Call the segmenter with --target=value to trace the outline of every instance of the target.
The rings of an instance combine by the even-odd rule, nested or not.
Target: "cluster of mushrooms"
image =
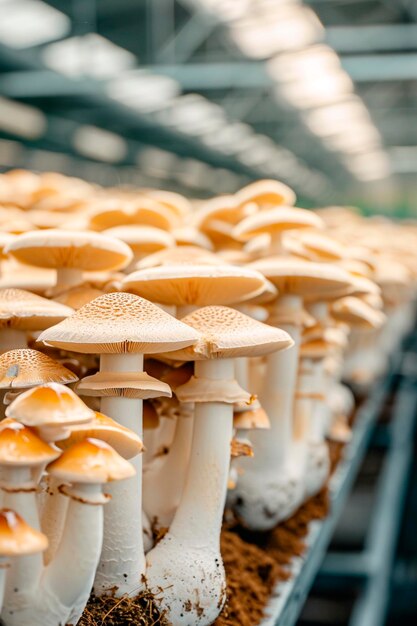
[[[176,193],[146,189],[102,189],[75,178],[15,170],[0,176],[0,384],[2,420],[0,424],[0,614],[5,626],[55,626],[78,623],[91,593],[135,596],[147,588],[169,624],[176,626],[212,625],[224,606],[226,583],[219,543],[224,512],[249,529],[265,532],[291,516],[306,500],[321,490],[329,475],[328,439],[347,442],[351,435],[348,418],[355,404],[351,387],[364,391],[384,371],[389,356],[412,325],[417,272],[417,224],[361,217],[354,209],[335,207],[312,211],[294,207],[295,192],[275,180],[255,181],[235,194],[192,202]]]

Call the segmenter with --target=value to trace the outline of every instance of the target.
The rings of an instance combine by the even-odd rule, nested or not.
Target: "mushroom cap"
[[[334,239],[323,233],[318,232],[306,229],[290,232],[284,235],[283,243],[284,247],[292,253],[299,254],[308,258],[313,261],[324,262],[338,261],[344,258],[344,250],[341,244]]]
[[[253,262],[249,267],[257,270],[275,285],[282,294],[290,294],[321,297],[331,296],[335,292],[339,293],[344,290],[348,291],[352,281],[348,273],[336,266],[329,264],[311,262],[289,257],[278,257],[269,257]]]
[[[77,285],[55,296],[53,300],[70,307],[74,310],[77,310],[89,302],[105,293],[101,290],[88,284],[84,284],[82,285]]]
[[[168,384],[150,376],[145,372],[114,372],[100,371],[93,375],[83,378],[77,386],[77,391],[80,395],[105,397],[106,396],[121,396],[125,397],[146,399],[163,396],[171,397],[172,393]]]
[[[293,345],[293,341],[288,333],[282,330],[257,321],[234,309],[222,306],[208,306],[197,310],[184,317],[182,321],[199,332],[200,338],[195,345],[175,352],[172,356],[180,360],[204,360],[220,358],[233,358],[243,356],[259,356],[287,348]]]
[[[238,224],[233,231],[236,238],[243,240],[249,240],[252,236],[264,233],[282,232],[286,230],[291,230],[301,228],[323,228],[324,224],[318,215],[309,210],[299,208],[282,206],[278,208],[270,209],[256,213],[247,217]]]
[[[135,475],[135,470],[133,466],[113,449],[108,443],[99,439],[88,437],[75,443],[63,452],[59,458],[47,467],[48,473],[55,478],[64,482],[100,484],[131,477]]]
[[[221,265],[225,262],[220,259],[216,255],[205,249],[195,246],[178,246],[157,252],[139,261],[136,266],[139,269],[147,269],[153,267],[164,265],[195,264]]]
[[[118,239],[126,243],[131,249],[135,257],[140,257],[151,254],[160,250],[175,246],[175,241],[174,236],[165,230],[151,226],[131,225],[123,225],[121,226],[116,226],[102,232],[102,234]]]
[[[58,447],[65,450],[75,443],[88,438],[98,439],[107,443],[121,456],[126,459],[133,458],[144,449],[143,443],[139,436],[131,430],[121,425],[109,417],[99,412],[95,412],[95,416],[92,421],[86,424],[75,425],[70,428],[70,436],[57,442]]]
[[[222,195],[210,199],[202,203],[194,216],[194,222],[197,227],[204,231],[212,220],[219,220],[233,224],[237,222],[243,217],[245,217],[245,211],[239,203],[235,195]]]
[[[385,316],[383,312],[375,309],[361,299],[352,296],[348,296],[335,301],[331,305],[330,312],[332,317],[338,321],[344,322],[351,326],[363,328],[373,329],[381,327],[385,320]]]
[[[0,355],[0,389],[26,388],[50,382],[55,382],[65,384],[77,382],[78,376],[58,362],[41,352],[28,348],[8,351]]]
[[[48,463],[56,459],[60,453],[37,436],[33,430],[22,424],[16,421],[9,420],[7,424],[0,429],[0,466],[8,465],[15,466],[34,466]]]
[[[151,402],[145,400],[143,403],[143,428],[145,429],[152,430],[158,428],[160,423],[160,419],[158,413],[155,408]]]
[[[4,249],[10,244],[13,242],[16,237],[16,236],[10,233],[4,232],[0,232],[0,259],[3,259],[7,257],[7,253],[4,253]]]
[[[253,202],[261,207],[265,207],[284,205],[291,206],[295,204],[296,198],[295,192],[288,186],[278,181],[266,179],[253,182],[242,188],[235,194],[238,204],[245,204]]]
[[[6,409],[6,415],[28,426],[36,427],[49,426],[66,426],[88,422],[95,417],[95,413],[85,405],[79,397],[69,388],[57,383],[48,383],[28,390],[19,395]]]
[[[143,225],[155,227],[164,230],[170,231],[175,224],[175,216],[171,210],[152,199],[143,196],[136,197],[134,201],[129,201],[117,199],[110,199],[100,203],[98,207],[91,210],[88,221],[88,226],[94,230],[102,231],[116,226],[127,225]]]
[[[129,247],[124,242],[98,233],[51,229],[26,233],[18,237],[6,247],[6,252],[21,262],[43,268],[75,268],[85,271],[106,271],[119,269],[125,267],[131,262],[133,255]]]
[[[174,229],[172,233],[174,237],[177,246],[197,246],[203,249],[208,250],[213,250],[213,246],[211,240],[202,232],[198,230],[194,227],[190,225],[185,225]]]
[[[44,551],[48,546],[48,539],[45,535],[29,526],[19,514],[12,510],[4,508],[0,510],[0,556],[7,557],[13,557],[32,554]]]
[[[270,421],[267,414],[260,404],[255,401],[256,405],[253,409],[252,406],[235,408],[233,416],[233,424],[234,428],[251,430],[258,429],[270,429]]]
[[[201,306],[215,304],[228,304],[247,299],[263,291],[265,284],[263,276],[259,272],[249,269],[225,264],[219,265],[186,264],[182,265],[161,266],[148,269],[135,271],[123,280],[123,288],[127,291],[132,291],[155,302],[180,306],[190,305]]]
[[[334,345],[329,343],[324,339],[318,339],[310,341],[300,344],[300,358],[308,358],[314,360],[319,360],[323,359],[328,356],[329,352],[333,349]]]
[[[55,302],[42,297],[25,290],[10,288],[0,289],[0,328],[11,328],[25,330],[42,330],[59,322],[73,313],[73,309],[60,303]]]
[[[70,318],[41,334],[38,340],[54,346],[83,353],[144,353],[149,354],[178,349],[194,343],[198,338],[198,334],[151,302],[130,293],[109,293],[97,298],[74,313]]]
[[[155,189],[147,189],[143,191],[146,196],[155,200],[160,204],[166,207],[175,214],[180,217],[185,216],[192,211],[192,206],[189,200],[180,194],[174,192]]]

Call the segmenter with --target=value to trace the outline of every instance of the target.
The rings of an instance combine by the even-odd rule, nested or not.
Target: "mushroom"
[[[244,471],[231,497],[235,513],[242,522],[251,529],[264,530],[272,528],[292,513],[304,490],[304,485],[296,468],[297,459],[292,454],[293,404],[298,366],[298,354],[303,316],[303,295],[307,293],[326,294],[348,288],[350,283],[349,275],[339,268],[326,264],[318,264],[287,257],[271,257],[255,262],[250,266],[262,272],[278,289],[280,295],[271,307],[270,323],[278,325],[291,335],[295,343],[294,347],[287,351],[270,354],[267,358],[267,369],[259,396],[261,404],[270,419],[271,429],[267,432],[257,431],[251,434],[251,440],[254,446],[254,460],[241,459],[239,465]]]
[[[56,442],[67,437],[70,432],[69,428],[74,425],[89,422],[94,418],[95,413],[85,405],[72,390],[58,383],[47,383],[28,390],[19,395],[6,409],[6,415],[21,423],[34,429],[42,439],[51,442]],[[66,514],[67,500],[60,494],[52,478],[48,477],[48,498],[42,502],[42,528],[48,537],[49,544],[45,559],[49,561],[52,557],[60,539]],[[39,479],[45,466],[43,463],[34,478]]]
[[[233,404],[237,401],[251,402],[251,396],[234,381],[234,358],[243,356],[260,355],[287,348],[292,345],[292,340],[285,332],[258,322],[232,309],[221,306],[209,306],[198,310],[183,318],[184,322],[200,333],[201,337],[195,345],[175,352],[172,356],[178,359],[195,361],[195,374],[187,383],[175,389],[180,402],[195,402],[195,409],[192,448],[186,480],[181,499],[168,533],[147,555],[146,581],[169,623],[178,626],[192,624],[202,626],[212,624],[222,609],[225,599],[225,577],[219,546],[221,524],[227,489],[233,422]]]
[[[165,230],[149,226],[132,225],[126,226],[117,226],[103,231],[104,235],[119,239],[127,244],[131,249],[134,257],[132,263],[135,263],[146,256],[165,249],[170,248],[175,246],[175,239],[173,235]]]
[[[74,311],[69,307],[52,301],[24,290],[11,288],[0,289],[0,353],[11,349],[27,347],[26,332],[43,330],[69,316]]]
[[[296,196],[293,190],[289,187],[281,182],[274,180],[265,179],[256,181],[240,189],[235,195],[237,202],[241,205],[245,205],[249,203],[255,203],[261,210],[283,205],[286,206],[291,206],[295,204]]]
[[[72,287],[82,283],[82,271],[106,271],[119,269],[127,266],[131,261],[133,256],[129,247],[122,241],[96,233],[50,229],[52,230],[29,232],[18,237],[6,247],[6,252],[20,262],[37,267],[56,269],[56,284],[52,294],[56,295]]]
[[[7,571],[11,564],[10,560],[19,557],[31,555],[44,551],[48,544],[47,537],[34,528],[27,524],[23,518],[19,514],[12,510],[7,508],[0,509],[0,614],[2,609],[6,584],[6,577]]]
[[[89,596],[101,550],[103,531],[103,514],[101,505],[106,503],[109,498],[102,493],[103,483],[129,478],[134,472],[134,468],[105,442],[88,438],[72,445],[55,461],[48,466],[48,471],[61,485],[60,489],[70,500],[66,517],[64,530],[55,556],[39,574],[30,587],[14,579],[12,591],[6,595],[2,616],[8,626],[18,626],[29,623],[34,626],[55,626],[59,624],[76,623],[81,615]]]
[[[100,373],[94,377],[102,392],[101,411],[132,430],[142,439],[142,398],[161,394],[145,395],[142,388],[135,392],[139,378],[149,387],[149,380],[143,372],[143,355],[173,350],[194,343],[198,338],[198,334],[190,328],[164,312],[157,306],[135,295],[124,293],[110,293],[99,297],[78,310],[64,323],[59,324],[41,335],[39,340],[56,347],[83,353],[100,355]],[[141,512],[142,508],[142,460],[140,455],[133,460],[137,475],[123,484],[108,487],[112,498],[105,515],[103,550],[95,584],[95,593],[102,593],[116,586],[118,594],[137,593],[145,567],[142,534]],[[122,509],[125,516],[119,515]]]

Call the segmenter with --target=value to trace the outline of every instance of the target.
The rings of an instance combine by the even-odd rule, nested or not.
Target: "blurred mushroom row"
[[[14,170],[0,176],[0,505],[0,605],[4,626],[55,626],[78,623],[92,590],[97,595],[133,596],[147,588],[166,621],[174,626],[208,626],[216,620],[226,602],[226,579],[220,551],[220,533],[224,515],[252,531],[266,531],[292,516],[303,503],[320,491],[328,479],[330,464],[328,439],[347,443],[351,436],[350,419],[355,403],[352,389],[365,394],[375,379],[384,374],[390,356],[413,325],[417,272],[417,224],[394,222],[382,217],[364,218],[353,208],[331,207],[312,211],[297,207],[293,190],[275,180],[255,181],[236,193],[198,201],[170,192],[151,189],[102,188],[58,174]]]

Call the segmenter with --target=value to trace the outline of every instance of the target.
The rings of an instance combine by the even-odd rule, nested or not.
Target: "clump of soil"
[[[92,595],[77,626],[168,626],[168,623],[161,614],[156,606],[154,598],[151,593],[145,590],[135,598],[130,598],[126,597],[118,598],[113,595],[97,597]]]
[[[227,601],[221,615],[215,622],[215,626],[253,626],[261,621],[264,614],[264,609],[275,585],[279,580],[283,581],[288,579],[289,575],[287,571],[278,564],[274,558],[265,553],[263,549],[256,545],[245,542],[239,535],[227,529],[223,529],[221,540],[221,551],[226,571],[227,589]]]

